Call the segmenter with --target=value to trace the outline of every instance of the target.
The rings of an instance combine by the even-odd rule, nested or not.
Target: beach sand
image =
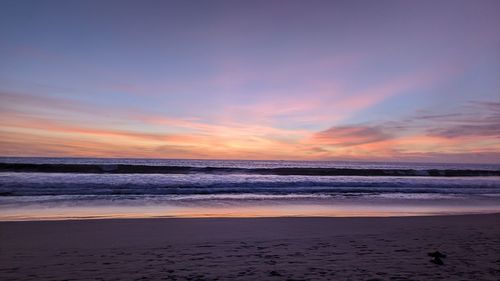
[[[129,219],[11,222],[0,222],[0,280],[7,280],[500,280],[500,214],[488,215],[439,216],[433,217],[353,218],[240,218],[172,219]],[[444,265],[436,265],[427,254],[436,250],[448,255],[443,259]]]

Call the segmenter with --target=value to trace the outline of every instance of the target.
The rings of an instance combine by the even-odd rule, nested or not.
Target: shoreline
[[[75,280],[102,279],[197,280],[442,280],[498,280],[500,276],[500,261],[497,255],[500,249],[500,213],[495,214],[404,217],[340,217],[330,218],[318,217],[256,218],[189,218],[107,219],[85,220],[0,222],[0,276],[5,280],[71,279]],[[439,251],[447,255],[442,266],[432,263],[426,253]]]
[[[370,200],[355,198],[343,198],[339,200],[326,199],[322,200],[262,200],[242,202],[227,200],[181,202],[160,202],[156,204],[144,205],[142,201],[125,204],[112,204],[108,202],[99,202],[83,204],[77,201],[69,205],[62,203],[41,205],[21,206],[13,205],[0,207],[0,221],[48,221],[71,220],[122,219],[133,219],[210,218],[256,218],[317,217],[321,218],[354,217],[410,217],[433,216],[450,216],[500,213],[500,207],[496,204],[498,200],[493,200],[467,198],[467,200],[459,199],[410,200],[386,199]]]
[[[240,219],[244,220],[249,219],[338,219],[373,219],[396,218],[402,218],[449,217],[461,217],[491,215],[496,215],[500,216],[500,212],[496,211],[489,212],[487,211],[477,211],[479,212],[455,213],[415,214],[415,213],[404,215],[399,214],[395,215],[341,215],[337,216],[321,215],[314,216],[310,215],[294,215],[272,216],[208,216],[154,216],[144,217],[140,216],[134,217],[110,217],[104,216],[72,217],[50,218],[43,218],[39,219],[27,218],[7,220],[0,219],[0,224],[4,223],[27,222],[50,222],[73,221],[118,220],[175,220],[180,219],[193,220],[216,219],[214,220],[235,219]]]

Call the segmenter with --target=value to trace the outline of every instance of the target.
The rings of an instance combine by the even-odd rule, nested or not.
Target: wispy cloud
[[[210,123],[198,118],[175,118],[137,111],[129,111],[123,108],[109,109],[71,99],[44,97],[34,95],[3,92],[0,96],[3,100],[0,124],[0,152],[4,155],[23,155],[119,157],[125,155],[133,157],[217,158],[288,159],[345,159],[376,160],[384,159],[426,161],[440,161],[439,157],[446,157],[443,161],[471,155],[477,160],[493,162],[500,149],[499,132],[498,128],[500,106],[499,102],[471,102],[464,106],[449,112],[422,111],[402,121],[344,125],[335,125],[325,130],[286,129],[263,122],[237,122],[230,119],[215,123]],[[277,110],[283,114],[294,113],[305,108],[298,106]],[[272,111],[272,108],[263,108],[263,112]],[[58,114],[47,114],[47,112],[58,112]]]
[[[499,114],[500,104],[496,102],[470,102],[450,112],[442,112],[422,111],[409,116],[406,120],[397,120],[371,124],[334,126],[329,129],[315,133],[306,143],[310,153],[328,159],[386,159],[410,161],[457,161],[490,162],[499,162],[496,158],[500,150]]]
[[[392,138],[392,136],[386,133],[380,128],[376,127],[362,126],[340,126],[336,127],[333,127],[324,131],[319,132],[313,135],[313,139],[316,143],[320,143],[324,145],[339,146],[341,147],[346,146],[352,146],[383,141]]]
[[[476,137],[491,137],[500,138],[500,102],[472,102],[461,108],[462,112],[459,114],[437,115],[425,118],[434,121],[435,125],[428,130],[428,134],[449,138]]]

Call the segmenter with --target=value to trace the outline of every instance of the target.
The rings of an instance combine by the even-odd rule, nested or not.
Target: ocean
[[[500,212],[500,164],[454,164],[378,162],[297,161],[201,160],[149,159],[45,158],[14,158],[2,157],[0,161],[0,220],[34,220],[155,217],[250,217],[273,216],[403,216]]]

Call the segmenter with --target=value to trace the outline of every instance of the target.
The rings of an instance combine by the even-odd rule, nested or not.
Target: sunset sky
[[[500,1],[271,1],[75,1],[2,0],[0,4],[0,156],[49,156],[251,159],[354,160],[453,162],[500,162]]]

